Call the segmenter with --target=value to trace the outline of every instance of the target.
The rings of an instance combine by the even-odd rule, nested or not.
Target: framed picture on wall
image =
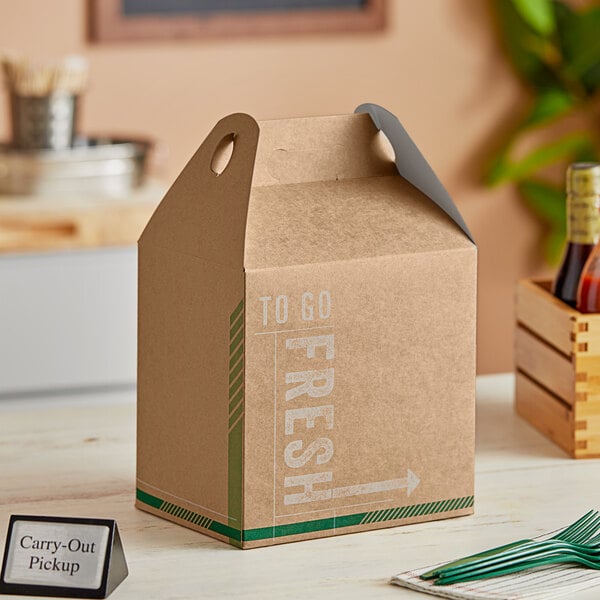
[[[92,41],[101,42],[254,35],[374,31],[383,29],[385,22],[385,0],[89,0],[89,28]]]

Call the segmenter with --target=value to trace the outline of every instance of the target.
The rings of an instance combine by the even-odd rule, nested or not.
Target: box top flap
[[[448,194],[402,126],[392,114],[374,104],[359,106],[355,115],[265,121],[258,124],[250,115],[234,114],[219,121],[176,180],[155,212],[140,238],[140,245],[150,244],[236,269],[306,264],[378,256],[447,250],[472,246],[473,238]],[[231,158],[223,157],[222,149],[228,145],[232,148]]]
[[[461,229],[470,240],[475,244],[475,240],[450,196],[418,148],[397,118],[391,113],[382,107],[372,103],[365,103],[356,108],[356,113],[368,113],[378,129],[384,133],[389,140],[394,150],[396,166],[399,174],[421,191],[443,210]]]
[[[246,220],[259,131],[256,121],[249,115],[238,113],[226,117],[218,122],[170,188],[147,225],[139,241],[140,246],[150,244],[174,251],[199,257],[209,262],[242,269],[243,265]],[[231,152],[230,158],[223,154],[229,145]]]

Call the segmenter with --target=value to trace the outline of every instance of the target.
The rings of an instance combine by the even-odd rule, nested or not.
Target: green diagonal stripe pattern
[[[229,426],[230,428],[237,422],[238,418],[242,415],[244,407],[243,408],[243,403],[240,403],[240,404],[237,409],[233,412],[232,412],[230,417],[229,418]]]
[[[145,492],[138,488],[136,491],[136,496],[138,500],[148,505],[158,509],[168,514],[202,528],[213,531],[238,541],[242,538],[239,529],[231,528],[210,518],[193,511],[186,509],[175,504],[161,499]]]
[[[367,524],[415,517],[459,510],[472,507],[474,504],[474,496],[465,497],[439,501],[381,510],[366,512],[360,524]]]
[[[230,399],[229,406],[229,413],[232,414],[244,396],[244,390],[242,386],[235,394],[234,397]]]
[[[259,541],[265,539],[282,537],[318,531],[336,530],[347,527],[399,520],[407,518],[451,512],[473,507],[474,503],[474,497],[470,496],[366,512],[301,522],[254,529],[248,529],[241,532],[239,528],[224,524],[156,497],[137,488],[136,496],[141,502],[184,520],[188,521],[198,526],[230,538],[230,542],[235,545],[240,546],[242,541]]]
[[[244,348],[243,344],[239,346],[239,347],[230,358],[229,366],[230,372],[243,354]]]
[[[229,378],[229,383],[231,384],[237,377],[240,373],[244,366],[244,360],[242,359],[240,360],[239,360],[236,366],[230,371]],[[243,344],[240,344],[240,348],[241,348],[243,352]]]
[[[233,531],[237,531],[237,535],[229,535],[230,543],[241,546],[241,539],[243,479],[243,439],[245,403],[244,398],[244,379],[245,375],[244,346],[245,337],[244,324],[244,300],[242,299],[230,316],[229,347],[229,366],[228,441],[228,523],[227,527]]]
[[[164,501],[159,508],[159,509],[169,514],[203,528],[210,529],[213,520],[193,511],[180,507],[172,503]]]
[[[159,509],[181,519],[190,522],[203,528],[210,529],[213,520],[197,513],[181,507],[169,502],[164,502]]]
[[[235,310],[231,313],[230,318],[230,325],[233,325],[236,319],[240,314],[242,311],[244,307],[244,300],[242,299],[239,303]]]
[[[237,392],[240,387],[242,387],[244,380],[243,373],[240,373],[240,374],[235,381],[231,383],[229,390],[229,397],[231,398]]]
[[[244,335],[244,330],[242,327],[234,337],[230,337],[230,357],[234,352],[237,348],[238,348],[240,343],[243,343]]]

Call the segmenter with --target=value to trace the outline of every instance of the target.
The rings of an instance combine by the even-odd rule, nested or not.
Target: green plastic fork
[[[507,552],[484,559],[465,564],[460,566],[447,568],[442,570],[438,577],[460,577],[484,569],[501,568],[515,560],[531,560],[551,554],[567,554],[572,552],[586,559],[600,561],[600,539],[596,538],[585,544],[577,544],[549,539],[532,543]]]
[[[600,526],[600,512],[592,510],[548,540],[538,541],[527,539],[521,540],[492,549],[456,560],[422,574],[421,578],[426,580],[436,578],[453,571],[465,569],[490,560],[502,560],[507,556],[521,555],[523,551],[527,552],[530,548],[534,548],[544,542],[554,541],[575,544],[582,544],[590,540],[597,532]]]
[[[594,559],[600,556],[600,536],[588,537],[592,533],[596,533],[598,526],[593,527],[595,520],[567,535],[567,539],[572,541],[564,541],[564,536],[559,538],[556,537],[544,540],[533,540],[492,555],[455,565],[445,566],[439,569],[437,575],[445,577],[461,575],[472,571],[477,568],[500,566],[511,559],[522,558],[532,558],[541,553],[553,551],[570,550],[578,551],[580,555]]]
[[[579,564],[593,569],[600,570],[600,557],[594,558],[587,556],[583,556],[578,552],[571,548],[557,552],[553,552],[537,555],[535,559],[521,557],[512,561],[504,561],[501,567],[493,566],[485,568],[478,568],[472,569],[463,574],[446,576],[442,574],[434,583],[434,585],[446,585],[489,578],[496,577],[551,564],[564,563],[570,563]]]

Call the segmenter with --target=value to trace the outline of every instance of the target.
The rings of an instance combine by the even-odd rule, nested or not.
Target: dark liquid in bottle
[[[553,285],[552,292],[555,296],[574,308],[577,303],[577,293],[580,276],[586,261],[590,254],[594,246],[593,244],[579,244],[571,242],[567,245],[561,266]]]

